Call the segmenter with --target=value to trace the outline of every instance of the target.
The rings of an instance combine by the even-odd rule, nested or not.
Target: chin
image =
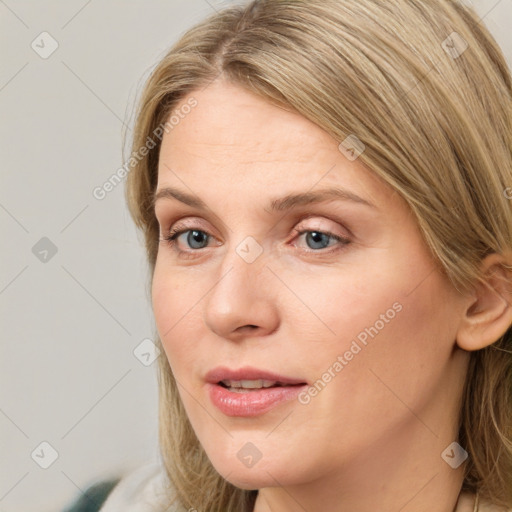
[[[276,480],[271,477],[265,470],[253,468],[245,469],[235,468],[230,466],[228,470],[220,473],[223,478],[236,487],[245,490],[256,490],[267,487],[272,487],[276,485]]]
[[[223,454],[217,453],[212,456],[208,455],[212,464],[216,470],[223,478],[236,487],[246,490],[253,490],[280,485],[293,485],[301,482],[308,472],[307,468],[303,467],[297,467],[298,472],[289,470],[294,465],[285,460],[273,458],[265,460],[264,456],[251,467],[246,467],[239,459],[236,455],[232,458],[226,458],[226,451]]]

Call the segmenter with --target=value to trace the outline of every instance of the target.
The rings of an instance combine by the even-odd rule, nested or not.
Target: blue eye
[[[331,240],[338,241],[342,241],[341,238],[329,233],[325,233],[320,231],[306,231],[299,232],[299,235],[307,234],[306,235],[305,239],[311,249],[323,249],[331,245],[333,245],[328,243]],[[312,246],[307,242],[310,242],[314,245]]]
[[[206,245],[208,241],[208,235],[204,231],[198,230],[182,230],[184,231],[179,231],[173,234],[171,233],[166,239],[171,242],[174,242],[177,238],[183,234],[188,233],[186,240],[190,247],[194,249],[200,249],[206,247],[202,244],[206,241]],[[198,244],[199,246],[195,245]]]
[[[166,235],[162,241],[168,243],[174,251],[183,256],[193,256],[193,253],[206,248],[211,237],[207,232],[199,229],[186,229],[180,230],[175,228]],[[340,250],[351,242],[348,239],[329,232],[325,232],[316,230],[301,230],[303,231],[294,230],[294,233],[299,237],[306,235],[305,239],[309,249],[303,249],[303,252],[314,253],[334,252],[331,250],[327,252],[322,250],[334,245],[340,246],[333,250]],[[179,248],[177,243],[179,236],[187,234],[185,239],[188,246],[191,250],[183,250]]]

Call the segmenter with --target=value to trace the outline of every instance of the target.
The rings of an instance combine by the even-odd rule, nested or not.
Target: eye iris
[[[328,245],[329,237],[330,236],[320,232],[318,232],[313,231],[306,234],[306,240],[308,241],[312,240],[314,244],[321,243],[322,241],[326,241],[326,244],[319,247],[317,246],[310,247],[315,249],[324,248]]]
[[[305,232],[307,244],[313,249],[322,249],[329,246],[329,240],[333,237],[330,235],[322,232],[312,231]],[[208,244],[208,235],[204,231],[198,230],[187,230],[187,244],[194,249],[200,249],[204,247]]]
[[[187,242],[191,247],[196,248],[202,248],[202,246],[198,247],[194,246],[194,242],[198,242],[201,245],[202,242],[207,242],[207,237],[204,232],[196,230],[190,230],[188,235],[187,238]]]

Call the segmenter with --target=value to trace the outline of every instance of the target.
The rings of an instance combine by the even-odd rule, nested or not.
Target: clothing
[[[166,508],[170,498],[173,494],[169,481],[160,462],[151,462],[140,467],[124,476],[108,497],[104,504],[98,511],[103,512],[184,512],[183,508],[175,504],[169,508]]]
[[[112,490],[119,482],[121,478],[120,477],[115,479],[102,481],[98,482],[87,489],[71,506],[66,508],[63,512],[97,512],[101,506],[110,494]]]
[[[107,485],[111,490],[102,505],[98,499],[94,501],[88,500],[81,504],[90,508],[79,508],[80,502],[75,504],[75,508],[67,509],[66,512],[188,512],[185,508],[175,504],[169,508],[165,508],[168,501],[167,493],[173,496],[169,481],[160,462],[150,462],[131,471],[116,481],[118,485],[112,486],[112,482]],[[462,493],[459,498],[455,512],[473,512],[475,498],[474,494]],[[512,508],[508,511],[492,505],[484,500],[480,500],[479,507],[479,512],[512,512]],[[92,486],[87,493],[97,486]]]

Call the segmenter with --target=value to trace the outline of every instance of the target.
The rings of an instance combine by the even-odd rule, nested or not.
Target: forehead
[[[243,184],[244,187],[290,191],[297,186],[307,190],[315,187],[342,186],[378,202],[376,196],[386,192],[384,182],[358,161],[349,161],[338,149],[337,141],[317,125],[296,112],[272,104],[264,99],[228,82],[216,81],[203,90],[194,91],[180,101],[173,112],[179,112],[192,98],[197,104],[180,116],[180,121],[163,137],[159,162],[159,186],[181,184],[180,179],[186,180],[186,184],[196,191],[214,182],[216,188]]]
[[[251,161],[256,157],[266,160],[272,158],[279,159],[285,152],[289,157],[293,155],[295,160],[309,158],[320,150],[331,150],[336,141],[319,127],[298,113],[273,105],[264,99],[249,92],[240,87],[224,81],[211,83],[206,89],[193,92],[186,97],[176,106],[175,111],[179,111],[190,98],[194,98],[197,103],[170,132],[165,134],[162,143],[164,150],[169,146],[182,149],[189,152],[206,153],[213,159],[220,155],[228,155],[241,161]]]

